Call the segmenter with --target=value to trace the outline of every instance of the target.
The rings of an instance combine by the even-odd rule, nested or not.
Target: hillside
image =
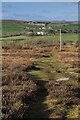
[[[52,33],[52,34],[57,32],[58,33],[59,33],[59,29],[62,28],[62,32],[77,33],[79,31],[78,28],[78,24],[74,24],[68,23],[69,24],[65,23],[51,23],[45,24],[45,27],[43,27],[43,25],[39,23],[39,25],[35,23],[34,24],[31,22],[20,21],[14,20],[3,20],[2,23],[2,30],[3,34],[5,34],[10,33],[8,34],[13,33],[17,33],[30,32],[34,32],[43,31],[48,33]]]
[[[3,32],[21,32],[24,28],[24,27],[27,25],[22,22],[18,21],[14,21],[8,20],[10,21],[7,20],[3,20],[2,22],[2,26]]]
[[[42,26],[43,25],[40,26],[36,25],[36,26],[32,24],[28,24],[30,23],[24,21],[10,20],[3,20],[2,22],[2,26],[3,32],[22,32],[26,27],[33,28],[33,27],[37,28],[38,26],[38,28]]]

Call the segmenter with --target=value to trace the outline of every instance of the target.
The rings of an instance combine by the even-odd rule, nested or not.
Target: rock
[[[55,80],[58,81],[64,81],[69,80],[69,78],[63,77],[62,78]]]
[[[51,57],[48,55],[44,54],[43,57]]]
[[[57,71],[55,72],[62,73],[62,70],[60,69],[59,70],[55,70]]]
[[[66,45],[66,43],[63,43],[63,45]]]

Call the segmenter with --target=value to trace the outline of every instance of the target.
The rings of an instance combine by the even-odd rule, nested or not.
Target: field
[[[51,31],[53,35],[53,33],[59,33],[60,28],[61,28],[63,33],[67,32],[70,33],[80,33],[79,29],[78,29],[80,25],[80,24],[66,23],[47,23],[49,24],[45,23],[45,27],[42,26],[44,25],[35,25],[31,23],[29,24],[26,22],[20,21],[14,20],[16,21],[12,20],[3,20],[2,23],[2,29],[3,37],[8,36],[13,36],[17,34],[18,35],[23,34],[21,35],[26,34],[29,32],[35,33],[41,31],[46,32],[44,33],[50,34]],[[1,20],[0,23],[1,25]]]
[[[79,53],[80,51],[78,42],[78,34],[74,33],[72,34],[68,33],[66,34],[62,34],[62,51],[60,51],[60,49],[59,34],[55,34],[43,36],[28,36],[24,35],[8,37],[0,38],[0,41],[2,41],[2,47],[3,49],[1,50],[2,54],[2,89],[3,93],[2,102],[2,119],[4,120],[20,118],[24,119],[45,118],[52,118],[57,119],[55,118],[68,119],[79,119],[80,110],[79,112],[80,102],[79,100],[80,96],[80,61],[79,57],[80,57]]]

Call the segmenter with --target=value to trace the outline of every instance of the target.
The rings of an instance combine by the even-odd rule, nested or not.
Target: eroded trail
[[[34,82],[35,80],[36,82],[40,89],[39,89],[36,102],[34,104],[31,108],[29,112],[29,116],[27,117],[34,118],[71,118],[74,113],[73,118],[78,118],[79,116],[78,112],[79,106],[79,99],[75,96],[77,96],[77,92],[76,89],[78,86],[78,81],[77,83],[78,77],[76,71],[77,68],[75,67],[74,69],[73,66],[69,62],[69,60],[66,64],[64,61],[60,61],[60,57],[61,57],[61,59],[64,54],[62,53],[57,54],[59,53],[55,53],[50,56],[51,57],[45,58],[47,57],[41,58],[36,59],[34,63],[35,65],[36,70],[32,70],[28,71],[29,77],[30,75],[32,79],[33,78]],[[70,75],[70,72],[74,71],[75,71],[75,75]],[[71,57],[75,57],[74,55]],[[75,61],[75,59],[72,60]],[[68,61],[68,56],[67,59]],[[77,76],[75,77],[73,76]],[[66,79],[63,79],[64,78]]]

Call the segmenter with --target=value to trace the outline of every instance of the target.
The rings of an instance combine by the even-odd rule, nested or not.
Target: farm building
[[[42,32],[37,32],[37,35],[44,35],[44,32],[40,31]]]

